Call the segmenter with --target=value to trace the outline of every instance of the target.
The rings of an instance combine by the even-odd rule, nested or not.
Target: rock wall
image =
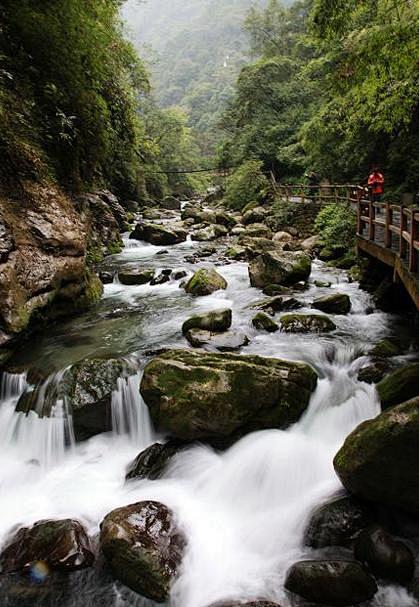
[[[6,348],[24,332],[40,323],[46,322],[81,311],[99,299],[102,292],[102,284],[88,263],[92,248],[102,253],[104,242],[108,248],[120,246],[120,230],[123,226],[124,211],[115,198],[108,191],[73,199],[55,185],[35,183],[26,183],[23,187],[19,199],[0,194],[0,348]]]

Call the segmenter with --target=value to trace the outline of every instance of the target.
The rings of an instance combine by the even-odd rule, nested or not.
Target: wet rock
[[[382,379],[377,385],[377,389],[381,402],[382,408],[385,409],[394,406],[414,397],[419,396],[419,363],[413,363],[397,369]]]
[[[370,509],[354,498],[350,497],[340,497],[322,505],[315,510],[311,516],[303,538],[306,545],[316,549],[328,546],[340,546],[349,547],[362,530],[369,526],[372,522],[372,513]]]
[[[110,565],[114,576],[124,584],[136,592],[159,603],[165,602],[169,595],[170,586],[177,574],[181,562],[186,541],[183,535],[176,526],[172,512],[162,503],[151,501],[144,501],[117,509],[108,514],[101,524],[100,542],[101,548]]]
[[[279,604],[270,601],[260,600],[254,600],[249,602],[235,601],[223,601],[211,604],[209,607],[280,607]]]
[[[261,313],[256,314],[254,318],[252,319],[252,323],[255,328],[259,330],[263,330],[269,332],[275,332],[279,330],[278,324],[276,323],[264,313],[260,312]]]
[[[236,245],[238,246],[233,246],[228,248],[225,254],[229,259],[232,259],[238,261],[242,261],[246,259],[247,257],[247,251],[246,247],[240,246]]]
[[[182,211],[181,216],[182,220],[193,219],[195,223],[200,223],[201,221],[201,215],[202,211],[200,208],[187,204]]]
[[[317,380],[315,372],[306,364],[252,356],[208,353],[186,350],[172,350],[154,359],[146,366],[141,385],[141,393],[149,409],[156,428],[182,440],[211,439],[230,439],[257,429],[285,427],[297,420],[306,408]]]
[[[336,325],[327,316],[315,314],[287,314],[282,316],[280,320],[281,330],[290,333],[306,333],[310,332],[317,333],[330,332],[336,329]]]
[[[399,355],[403,353],[403,349],[400,344],[393,339],[384,339],[379,342],[370,350],[369,355],[374,356],[380,358],[387,358]]]
[[[40,521],[29,527],[21,528],[8,542],[0,555],[0,566],[2,574],[25,570],[33,564],[40,561],[45,562],[52,570],[61,571],[72,571],[88,567],[93,564],[94,558],[89,539],[82,525],[77,521],[69,519],[62,520],[48,520]]]
[[[302,250],[310,254],[314,253],[319,247],[320,242],[320,238],[317,234],[307,238],[302,241],[300,246]]]
[[[266,218],[268,214],[268,212],[265,208],[261,207],[256,207],[253,209],[251,209],[245,212],[243,216],[243,225],[258,224],[262,224]]]
[[[370,364],[360,369],[358,376],[358,380],[367,383],[371,384],[380,382],[389,371],[390,371],[391,367],[387,360],[375,360]]]
[[[160,479],[163,475],[166,468],[172,457],[184,449],[187,444],[179,441],[171,440],[164,444],[156,443],[152,445],[140,453],[129,466],[125,479],[128,480],[140,480],[144,479],[155,480]]]
[[[228,231],[224,226],[215,224],[216,225],[211,225],[198,230],[191,235],[192,240],[201,242],[206,241],[211,241],[216,239],[227,235]]]
[[[113,273],[106,271],[102,271],[99,273],[99,277],[102,283],[105,284],[109,284],[113,283],[114,276]]]
[[[291,242],[293,239],[292,235],[287,232],[282,231],[278,231],[280,232],[277,232],[273,235],[272,240],[277,243],[281,243],[283,244]]]
[[[156,286],[164,284],[170,281],[170,275],[161,272],[159,275],[154,277],[150,282],[151,286]]]
[[[263,288],[263,293],[268,296],[275,296],[283,294],[287,294],[290,293],[290,289],[291,288],[282,286],[280,285],[270,284]]]
[[[229,229],[233,228],[237,223],[238,223],[236,218],[230,214],[225,212],[217,212],[215,217],[217,225],[222,225]]]
[[[231,331],[227,331],[223,333],[213,333],[209,331],[198,329],[192,329],[187,332],[185,336],[189,343],[194,347],[204,347],[208,346],[211,349],[215,349],[224,352],[232,352],[238,350],[244,346],[248,345],[249,341],[248,337],[242,333]]]
[[[181,228],[174,230],[158,224],[144,223],[138,223],[134,230],[130,235],[130,239],[134,239],[144,241],[156,245],[164,246],[177,244],[186,241],[187,236],[187,232]]]
[[[332,294],[323,296],[315,299],[312,305],[314,308],[327,313],[344,315],[349,313],[351,308],[351,302],[349,296],[345,294],[341,293],[334,293]]]
[[[185,334],[191,329],[198,329],[213,332],[221,332],[226,331],[230,328],[232,321],[232,309],[220,309],[194,316],[185,321],[182,327],[182,333]]]
[[[261,223],[254,223],[247,226],[245,232],[242,233],[239,239],[239,243],[241,244],[244,237],[249,238],[261,238],[272,239],[272,231],[265,225]]]
[[[338,607],[353,606],[373,598],[378,589],[374,580],[358,562],[341,560],[329,561],[299,561],[291,567],[287,574],[285,585],[286,589],[308,600],[325,605]]]
[[[259,256],[262,252],[269,251],[282,251],[282,247],[268,238],[258,237],[250,237],[243,234],[238,240],[239,246],[243,246],[246,250],[247,259],[251,260]]]
[[[73,424],[76,440],[81,441],[112,429],[111,418],[111,410],[112,392],[116,389],[118,378],[124,375],[127,371],[126,364],[120,359],[86,359],[70,367],[59,382],[49,382],[46,387],[42,385],[32,392],[25,392],[17,402],[16,411],[23,412],[35,411],[40,417],[49,417],[56,402],[65,399],[69,404],[72,410]]]
[[[357,560],[367,565],[372,572],[376,577],[388,580],[403,585],[409,584],[413,576],[415,567],[415,560],[413,554],[406,544],[395,539],[381,527],[376,525],[363,531],[357,539],[355,545],[355,556]]]
[[[350,434],[334,459],[335,470],[346,489],[353,494],[370,501],[402,509],[417,515],[419,511],[419,477],[417,473],[417,464],[419,456],[419,443],[417,439],[419,431],[419,397],[389,409],[374,419],[363,423]]]
[[[123,269],[118,272],[118,277],[121,284],[128,285],[141,285],[149,283],[153,279],[155,275],[155,270],[152,268],[134,268],[130,269]]]
[[[328,281],[314,280],[314,285],[319,288],[330,288],[332,284],[332,283]]]
[[[188,274],[186,270],[177,270],[173,271],[173,279],[176,280],[180,280],[186,277]]]
[[[258,308],[264,311],[273,316],[276,312],[289,310],[293,310],[301,308],[304,305],[296,299],[291,297],[289,298],[284,298],[280,296],[276,296],[271,298],[260,303],[256,304]]]
[[[187,292],[195,296],[202,296],[211,294],[218,290],[222,290],[227,288],[227,282],[214,268],[202,268],[196,272],[187,283],[185,289]]]
[[[160,201],[160,207],[166,210],[180,210],[181,208],[181,204],[179,200],[172,196],[167,196]]]
[[[305,253],[293,252],[268,251],[263,253],[250,262],[249,267],[249,273],[251,286],[263,288],[271,284],[277,284],[285,286],[290,286],[302,280],[306,280],[309,276],[311,271],[311,260]]]

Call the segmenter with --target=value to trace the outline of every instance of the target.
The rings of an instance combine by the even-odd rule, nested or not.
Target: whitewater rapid
[[[228,280],[228,290],[193,300],[174,282],[155,287],[145,286],[124,287],[116,280],[105,289],[104,310],[140,310],[142,327],[137,337],[136,367],[130,378],[120,379],[112,401],[113,431],[76,445],[72,431],[71,415],[65,402],[57,401],[51,419],[15,412],[16,403],[28,385],[27,374],[3,374],[0,391],[0,539],[2,543],[12,528],[47,518],[78,518],[94,536],[103,517],[114,508],[145,499],[159,500],[172,508],[189,541],[179,577],[172,588],[170,607],[206,607],[220,599],[250,599],[260,597],[276,601],[284,607],[291,605],[282,588],[287,567],[311,552],[301,544],[311,510],[343,489],[333,469],[333,457],[348,434],[362,421],[375,417],[380,410],[374,386],[359,382],[356,374],[367,359],[365,353],[372,344],[386,335],[394,319],[383,313],[371,310],[370,297],[347,279],[345,273],[315,262],[309,289],[295,295],[306,304],[324,291],[314,286],[314,279],[330,280],[332,288],[350,294],[353,306],[350,316],[331,316],[339,328],[333,336],[258,334],[251,325],[252,305],[261,298],[261,292],[249,286],[246,263],[221,264],[217,269]],[[180,325],[192,312],[209,310],[227,306],[233,309],[233,328],[246,333],[252,341],[242,352],[309,362],[320,377],[307,411],[297,424],[285,431],[269,430],[248,435],[222,454],[206,446],[196,446],[174,457],[163,480],[125,482],[126,467],[144,448],[163,438],[154,432],[138,387],[147,357],[143,351],[159,346],[188,347],[181,336]],[[122,254],[112,259],[115,266],[139,262],[157,267],[185,267],[190,271],[196,268],[184,262],[184,256],[197,245],[189,242],[172,248],[162,262],[161,248],[130,241]],[[417,604],[401,588],[381,588],[373,604],[382,607],[410,607]],[[33,356],[49,365],[57,350],[63,356],[60,335],[46,337]],[[123,592],[117,583],[114,588],[113,607],[150,606],[154,603]],[[86,323],[86,335],[94,341],[85,340],[67,355],[76,357],[98,347],[94,321]],[[77,607],[87,604],[82,592],[67,603]],[[107,348],[113,349],[114,330],[109,323]],[[127,345],[133,337],[127,328]],[[57,380],[57,370],[47,381]],[[137,328],[134,319],[131,333]]]

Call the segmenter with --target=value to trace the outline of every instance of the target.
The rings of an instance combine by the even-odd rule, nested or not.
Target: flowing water
[[[0,391],[0,542],[13,528],[45,518],[73,517],[82,521],[92,535],[97,534],[101,519],[113,508],[145,499],[160,500],[173,509],[189,540],[180,576],[172,588],[170,607],[205,607],[220,599],[265,597],[286,607],[291,604],[283,589],[284,574],[291,563],[312,553],[301,545],[304,529],[313,508],[343,489],[333,470],[332,460],[347,434],[361,422],[379,414],[379,405],[374,387],[356,380],[371,345],[389,334],[408,332],[403,320],[372,309],[369,296],[348,280],[345,272],[324,267],[323,263],[315,262],[308,289],[295,294],[308,307],[314,297],[331,291],[314,286],[314,280],[330,281],[333,289],[350,294],[353,306],[349,316],[332,316],[339,329],[329,336],[258,333],[251,325],[252,304],[261,299],[261,291],[250,287],[246,263],[219,263],[218,271],[229,281],[227,290],[194,300],[174,280],[161,286],[123,286],[117,280],[106,286],[103,300],[95,311],[56,327],[38,337],[15,356],[14,365],[24,372],[3,375]],[[304,361],[316,368],[320,378],[309,407],[302,419],[287,431],[269,430],[248,435],[223,454],[205,446],[196,446],[175,457],[162,481],[124,481],[127,466],[140,451],[160,438],[153,432],[145,405],[139,395],[139,381],[150,350],[167,346],[188,347],[181,333],[182,323],[191,313],[230,306],[233,311],[233,328],[246,333],[251,341],[241,352]],[[86,356],[129,356],[133,369],[131,377],[119,379],[112,401],[113,431],[77,445],[74,439],[69,403],[57,397],[49,419],[15,412],[16,401],[36,377],[44,382],[38,401],[51,384],[58,384],[67,366]],[[153,605],[106,576],[98,567],[66,578],[65,582],[56,582],[48,597],[32,597],[28,605],[63,607],[144,607]],[[107,260],[107,270],[141,265],[159,268],[183,268],[190,272],[197,268],[184,258],[203,246],[189,242],[166,249],[126,239],[124,252]],[[373,603],[374,607],[410,607],[417,603],[402,588],[382,587]],[[15,604],[21,587],[0,585],[1,607]],[[217,257],[199,263],[212,266]]]

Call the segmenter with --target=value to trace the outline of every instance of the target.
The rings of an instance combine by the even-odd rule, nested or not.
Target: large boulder
[[[186,282],[185,290],[192,295],[197,296],[202,296],[211,294],[218,290],[223,290],[227,288],[227,282],[214,268],[202,268],[193,274],[193,275],[187,283]]]
[[[228,331],[221,333],[216,333],[199,329],[190,329],[185,336],[189,343],[194,347],[203,347],[212,350],[218,350],[222,352],[232,352],[240,349],[244,346],[248,345],[249,341],[248,337],[243,333],[232,331]]]
[[[355,544],[355,557],[361,562],[367,565],[372,572],[376,577],[385,579],[400,584],[405,585],[409,583],[413,577],[415,566],[415,559],[412,552],[405,543],[395,539],[386,531],[378,525],[374,525],[361,533]]]
[[[151,501],[144,501],[117,509],[108,514],[101,524],[100,543],[102,551],[109,562],[114,576],[134,591],[157,602],[165,602],[169,595],[170,586],[178,571],[186,542],[184,537],[177,527],[172,512],[162,503]]]
[[[332,293],[332,294],[323,296],[315,299],[312,305],[314,308],[327,313],[336,314],[349,314],[351,307],[351,302],[349,297],[347,294],[339,293]]]
[[[125,285],[141,285],[149,283],[153,279],[155,275],[155,270],[152,268],[126,268],[128,269],[123,269],[118,272],[118,277],[120,282]]]
[[[47,381],[46,386],[42,385],[33,391],[28,391],[24,393],[17,403],[16,411],[27,413],[33,409],[40,417],[49,417],[57,400],[65,400],[69,403],[72,413],[74,431],[76,440],[81,441],[112,429],[112,414],[111,409],[112,393],[117,387],[118,378],[124,375],[128,369],[126,365],[121,359],[86,359],[74,365],[66,371],[60,382],[56,383]]]
[[[255,328],[259,330],[263,330],[270,333],[275,332],[279,330],[278,324],[273,321],[268,315],[262,312],[260,312],[254,316],[252,320],[252,323]]]
[[[155,443],[141,452],[129,466],[126,475],[126,480],[140,480],[144,479],[155,480],[160,479],[163,475],[166,468],[171,459],[185,447],[185,443],[173,440],[166,443]]]
[[[239,239],[239,243],[242,243],[243,239],[247,237],[250,238],[261,238],[272,239],[272,232],[269,227],[264,224],[260,223],[254,223],[247,226],[244,232],[240,235]]]
[[[293,241],[293,236],[287,232],[283,231],[279,231],[274,234],[272,238],[273,242],[284,244]]]
[[[266,251],[250,262],[249,267],[249,273],[251,285],[255,287],[263,288],[270,284],[277,284],[285,286],[292,285],[308,278],[311,272],[311,259],[306,253],[298,252]]]
[[[336,329],[336,326],[331,319],[326,316],[318,314],[287,314],[281,317],[280,322],[282,331],[292,333],[306,333],[310,332],[319,333],[330,332]]]
[[[179,200],[173,196],[166,196],[159,203],[161,208],[167,210],[180,210],[181,208],[181,204]]]
[[[304,537],[305,544],[316,549],[328,546],[340,546],[349,547],[362,530],[369,526],[372,522],[372,513],[370,509],[359,501],[352,497],[339,497],[318,507],[312,514],[306,529]]]
[[[417,463],[419,459],[419,396],[407,402],[389,409],[374,419],[363,423],[350,434],[334,459],[335,469],[343,484],[349,492],[368,500],[389,506],[403,509],[416,515],[419,511],[419,476],[417,472]]]
[[[0,555],[0,567],[2,573],[8,573],[17,572],[28,569],[31,565],[41,561],[46,563],[52,570],[61,571],[72,571],[88,567],[93,564],[94,558],[89,539],[82,525],[77,521],[69,519],[62,520],[45,520],[36,522],[33,526],[19,529],[7,543]]]
[[[148,242],[154,245],[166,246],[180,243],[186,241],[187,237],[187,232],[181,228],[175,229],[164,226],[159,224],[143,223],[138,223],[134,230],[130,235],[130,239],[134,239]]]
[[[256,207],[246,211],[243,216],[243,223],[246,225],[263,223],[266,218],[268,214],[268,210],[263,207]]]
[[[197,315],[195,315],[188,319],[183,323],[182,330],[183,334],[185,334],[192,329],[198,329],[211,332],[220,332],[227,331],[230,327],[232,323],[232,309],[220,309]]]
[[[216,239],[227,235],[228,231],[226,227],[222,225],[213,224],[199,229],[191,235],[192,240],[202,242],[207,241],[211,241]]]
[[[309,601],[324,605],[340,607],[353,606],[373,598],[378,589],[374,580],[358,562],[341,560],[329,561],[308,561],[296,562],[288,571],[285,583],[285,588]]]
[[[310,397],[318,379],[311,367],[306,364],[254,356],[243,356],[228,354],[203,353],[189,350],[171,350],[155,358],[146,366],[141,384],[141,393],[149,409],[156,428],[182,440],[211,439],[228,441],[257,429],[272,428],[283,428],[298,420],[308,405]]]
[[[377,390],[380,397],[383,409],[394,406],[414,397],[419,396],[419,363],[413,363],[408,365],[401,367],[388,375],[378,383]]]

